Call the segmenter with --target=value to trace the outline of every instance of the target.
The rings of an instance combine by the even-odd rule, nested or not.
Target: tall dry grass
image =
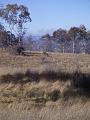
[[[0,120],[61,120],[89,120],[90,118],[90,56],[88,55],[83,55],[63,54],[48,54],[50,55],[46,56],[43,54],[39,56],[40,55],[24,56],[19,56],[11,55],[5,52],[6,53],[0,53]]]

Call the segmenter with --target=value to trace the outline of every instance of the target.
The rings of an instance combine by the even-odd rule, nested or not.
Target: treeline
[[[26,37],[25,38],[26,30],[26,23],[28,23],[28,24],[32,21],[31,19],[30,12],[29,12],[27,7],[23,5],[13,4],[9,4],[4,7],[5,8],[0,8],[0,47],[5,48],[12,46],[13,49],[13,46],[19,45],[20,48],[23,44],[23,48],[24,47],[28,50],[42,51],[47,52],[53,52],[70,53],[86,53],[90,54],[90,31],[87,31],[86,27],[83,25],[78,26],[80,27],[72,27],[68,30],[61,29],[61,28],[55,31],[54,31],[52,35],[48,34],[48,33],[40,37],[39,40],[36,40],[31,37],[32,36]],[[8,25],[9,31],[7,31],[7,27],[5,27],[5,23]],[[25,42],[28,41],[28,43]]]
[[[23,38],[23,44],[22,42],[23,48],[24,46],[26,50],[39,51],[49,52],[53,52],[70,53],[85,53],[90,54],[90,31],[87,31],[84,25],[79,26],[81,27],[71,27],[68,31],[60,28],[61,29],[59,29],[55,31],[54,31],[52,35],[48,34],[48,33],[40,37],[39,38],[37,41],[35,37],[34,39],[31,35],[27,37],[27,36]],[[15,46],[19,45],[19,37],[17,37],[12,33],[10,32],[12,31],[6,31],[6,30],[2,24],[0,22],[0,48],[7,48],[11,46],[13,49],[13,46]]]
[[[27,48],[31,50],[36,50],[48,52],[54,52],[69,53],[86,53],[90,54],[90,31],[87,31],[85,26],[84,25],[80,25],[80,27],[71,27],[68,31],[60,28],[61,29],[59,29],[55,31],[54,31],[52,35],[48,34],[48,33],[40,37],[39,40],[35,41],[31,36],[27,38],[28,40]]]
[[[13,4],[7,4],[4,8],[0,8],[0,47],[2,47],[6,48],[12,46],[12,48],[17,45],[21,46],[22,45],[28,50],[42,51],[47,52],[54,52],[71,53],[89,53],[90,55],[90,31],[87,31],[86,27],[83,25],[78,26],[80,27],[72,27],[68,30],[61,29],[61,28],[55,31],[54,31],[52,35],[48,34],[48,33],[40,37],[39,40],[33,40],[31,36],[27,37],[25,37],[26,31],[26,23],[28,23],[28,24],[32,21],[31,19],[30,12],[29,12],[27,7],[23,5]],[[9,31],[7,31],[7,27],[5,27],[5,23],[8,25]],[[28,41],[28,43],[25,42]]]

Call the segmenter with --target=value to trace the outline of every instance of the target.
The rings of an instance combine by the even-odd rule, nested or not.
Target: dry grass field
[[[90,120],[90,55],[80,54],[68,54],[52,53],[48,53],[48,55],[42,54],[39,55],[35,54],[31,54],[30,56],[16,55],[12,55],[5,51],[0,50],[0,120]]]

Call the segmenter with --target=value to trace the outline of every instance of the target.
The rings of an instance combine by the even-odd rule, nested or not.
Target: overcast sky
[[[9,3],[10,4],[15,3],[22,4],[28,7],[31,14],[32,22],[26,26],[29,28],[30,33],[37,34],[42,34],[47,32],[51,32],[59,28],[68,29],[72,26],[80,26],[78,25],[83,24],[88,28],[86,29],[90,29],[90,0],[0,0],[0,4],[1,4],[5,5]]]

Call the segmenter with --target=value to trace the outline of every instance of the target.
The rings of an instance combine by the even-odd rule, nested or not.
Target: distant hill
[[[33,35],[32,38],[32,39],[36,41],[37,39],[38,41],[41,36]]]

